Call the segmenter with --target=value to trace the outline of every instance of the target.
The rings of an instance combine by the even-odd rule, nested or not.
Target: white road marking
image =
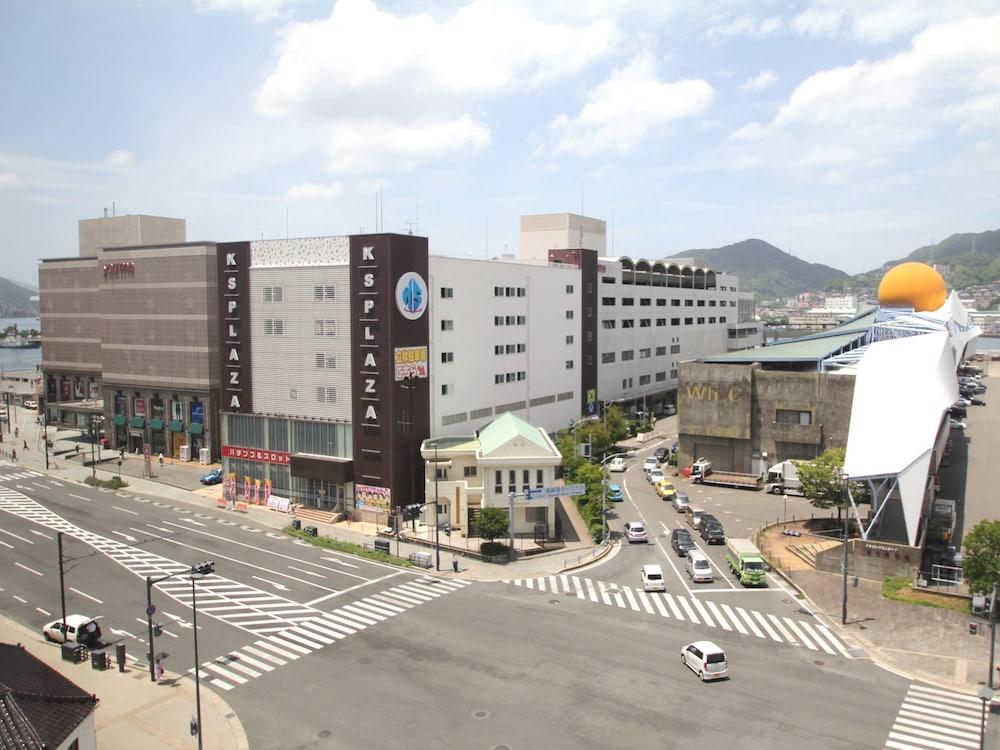
[[[45,539],[50,541],[54,538],[42,532],[35,529],[29,529],[30,533],[32,533]]]
[[[98,604],[103,605],[104,602],[97,598],[91,595],[72,587],[70,587],[70,590],[83,597],[90,599]]]
[[[18,562],[15,561],[15,566],[19,567],[31,573],[40,577],[43,577],[44,574]]]
[[[298,572],[320,578],[325,580],[325,576],[319,573],[301,568],[292,565],[288,565],[287,567]]]
[[[48,617],[51,617],[51,613],[39,607],[34,608],[39,612]]]
[[[13,595],[13,598],[23,604],[27,604],[26,600],[17,595]]]
[[[118,531],[112,530],[111,533],[120,536],[130,543],[135,543],[138,539],[135,537]]]
[[[125,509],[115,505],[116,506],[111,506],[115,509],[129,514],[138,516],[139,514],[136,512],[131,510]]]
[[[67,493],[69,497],[73,497],[73,498],[87,502],[93,501],[89,498],[71,493]]]
[[[289,591],[288,587],[278,582],[272,581],[268,579],[255,575],[251,577],[257,580],[261,581],[270,585],[281,591]]]
[[[6,534],[19,540],[25,542],[29,544],[34,544],[34,541],[23,537],[11,532],[4,529],[0,528],[0,533]]]

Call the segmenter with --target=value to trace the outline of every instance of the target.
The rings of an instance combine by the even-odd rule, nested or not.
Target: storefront
[[[197,460],[201,450],[205,445],[204,424],[205,416],[204,403],[194,399],[190,404],[189,444],[191,447],[190,455],[192,460]]]

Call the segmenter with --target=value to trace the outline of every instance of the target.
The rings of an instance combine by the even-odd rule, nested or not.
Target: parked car
[[[655,485],[655,490],[658,496],[663,500],[668,501],[672,501],[677,492],[672,482],[666,480],[662,480]]]
[[[648,475],[649,480],[654,486],[661,481],[665,480],[665,476],[663,472],[658,467],[649,472]]]
[[[626,522],[623,528],[626,540],[630,543],[642,542],[643,543],[648,543],[648,535],[644,524],[639,521]]]
[[[681,513],[685,512],[690,503],[689,495],[679,490],[675,495],[672,501],[675,510]]]
[[[681,661],[696,674],[703,681],[726,678],[728,673],[728,664],[726,655],[723,649],[710,641],[696,641],[684,647],[681,651]]]
[[[666,591],[665,581],[661,567],[655,564],[644,565],[640,569],[640,574],[643,590],[647,592],[656,591]]]
[[[653,456],[649,456],[644,460],[643,464],[643,468],[644,472],[648,475],[652,470],[658,469],[659,463],[657,459]]]
[[[97,621],[98,618],[78,614],[66,615],[66,627],[63,631],[63,623],[61,619],[51,622],[42,628],[42,634],[47,641],[59,643],[74,642],[90,647],[97,645],[103,633]]]
[[[23,405],[27,409],[33,410],[37,410],[38,406],[38,402],[34,400],[25,400]]]
[[[658,462],[661,464],[666,461],[669,454],[669,450],[665,447],[661,446],[654,451],[654,456]]]
[[[606,500],[610,502],[619,502],[623,501],[623,495],[621,487],[616,483],[608,482],[606,489]]]
[[[720,522],[712,516],[703,517],[699,527],[699,532],[703,540],[708,544],[725,544],[725,538],[724,528]]]
[[[213,485],[221,483],[223,480],[223,472],[221,468],[216,468],[205,474],[200,477],[201,483],[207,485]]]
[[[687,552],[685,564],[685,570],[693,582],[706,582],[711,583],[714,579],[714,574],[708,557],[702,552],[696,549],[692,549]]]
[[[674,529],[671,534],[671,546],[679,557],[683,557],[687,555],[688,551],[697,549],[694,541],[690,533],[684,529]]]
[[[618,473],[626,471],[627,466],[623,457],[616,457],[611,460],[608,465],[608,471]]]

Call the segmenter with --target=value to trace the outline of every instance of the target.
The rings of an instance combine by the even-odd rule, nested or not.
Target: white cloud
[[[821,71],[801,82],[769,123],[752,122],[732,132],[729,139],[769,150],[776,163],[794,167],[851,169],[868,167],[957,126],[964,130],[995,127],[1000,119],[1000,15],[931,26],[913,38],[909,49],[894,55]]]
[[[785,24],[782,16],[772,16],[759,20],[747,15],[741,15],[712,25],[707,29],[706,34],[709,38],[714,39],[737,37],[745,37],[755,39],[762,39],[773,36],[784,29]]]
[[[831,37],[844,36],[870,43],[883,43],[915,33],[931,24],[952,22],[997,12],[1000,8],[998,0],[963,0],[959,2],[942,2],[938,0],[813,0],[803,11],[793,18],[790,25],[793,30],[806,35]]]
[[[632,149],[656,128],[670,122],[699,114],[711,104],[714,94],[712,86],[701,79],[686,79],[669,83],[658,80],[652,55],[644,52],[625,67],[613,71],[608,79],[592,90],[581,112],[571,120],[565,113],[558,116],[549,124],[556,134],[555,154],[568,152],[583,156],[612,151],[624,152]]]
[[[743,91],[758,92],[764,90],[774,85],[778,80],[778,76],[771,70],[764,70],[757,75],[747,80],[741,87]]]
[[[214,11],[234,11],[246,13],[252,17],[254,21],[259,22],[283,18],[286,14],[285,7],[294,4],[297,0],[192,0],[193,5],[197,12],[202,13]]]
[[[125,150],[116,150],[111,152],[105,161],[106,165],[113,167],[124,166],[134,163],[134,155],[132,152]]]
[[[12,172],[0,171],[0,192],[15,191],[23,189],[23,182],[17,174]]]
[[[372,0],[338,0],[329,18],[313,22],[289,24],[281,33],[275,69],[265,80],[255,99],[255,109],[261,114],[322,123],[329,131],[329,167],[337,171],[368,169],[394,157],[409,165],[453,151],[475,151],[490,143],[489,128],[476,111],[483,102],[568,78],[614,49],[619,37],[617,26],[608,20],[588,20],[576,25],[538,19],[528,7],[514,3],[474,0],[440,21],[428,14],[398,15],[378,9]]]
[[[285,197],[288,202],[304,202],[333,200],[341,195],[343,191],[343,186],[339,181],[325,184],[306,183],[292,187],[286,191]]]
[[[339,123],[331,127],[328,148],[330,170],[334,172],[371,172],[380,168],[408,169],[422,162],[441,157],[451,152],[464,153],[477,152],[488,146],[491,139],[489,127],[468,114],[453,120],[422,125],[398,124],[382,120],[372,120],[364,122]]]

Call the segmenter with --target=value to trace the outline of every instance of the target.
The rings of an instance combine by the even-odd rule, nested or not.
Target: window
[[[521,490],[524,491],[530,487],[530,470],[522,470],[522,477]]]
[[[333,386],[318,386],[316,389],[316,400],[320,403],[333,404],[337,402],[337,389]]]
[[[697,324],[699,325],[703,325],[705,322],[705,318],[703,317],[698,317],[697,320]]]
[[[503,374],[495,374],[495,378],[494,383],[497,384],[502,384],[504,381]]]
[[[518,370],[516,379],[519,381],[522,381],[526,379],[526,371],[519,371]]]
[[[277,286],[266,286],[262,288],[263,298],[263,302],[268,303],[278,303],[283,302],[283,287]]]
[[[572,310],[567,310],[565,316],[567,320],[571,320],[574,319],[574,311]]]
[[[777,409],[775,415],[775,422],[779,424],[792,424],[811,425],[811,411],[800,410]]]
[[[605,352],[607,353],[602,353],[601,358],[602,364],[607,364],[614,363],[616,359],[616,354],[613,352]]]
[[[265,319],[263,322],[263,332],[265,336],[280,336],[284,335],[284,321],[280,319]]]
[[[666,306],[666,299],[664,298],[659,298],[656,300],[656,304],[658,307],[662,306]]]
[[[318,320],[314,322],[314,331],[316,336],[336,336],[336,321],[332,320]]]
[[[443,481],[448,479],[448,474],[446,468],[436,468],[435,471],[436,478]],[[440,513],[440,509],[438,512]]]
[[[699,299],[697,302],[697,306],[700,307],[704,307],[705,305],[705,300],[703,299]]]
[[[295,401],[299,400],[300,396],[300,389],[297,387],[289,388],[289,393],[288,397],[290,401]]]
[[[442,384],[441,389],[441,395],[450,395],[454,393],[455,388],[454,384]]]
[[[715,324],[716,322],[716,318],[714,317],[710,317],[709,316],[708,321],[711,324]]]
[[[574,292],[574,286],[572,285],[566,285],[565,290],[567,294],[573,294]]]
[[[539,469],[536,472],[536,488],[541,488],[544,486],[543,481],[543,470]]]
[[[515,373],[511,372],[512,373],[506,373],[505,376],[505,382],[514,382],[515,378]]]
[[[574,369],[574,361],[572,360],[567,360],[565,363],[565,369],[569,370]]]
[[[525,507],[525,522],[533,526],[537,524],[543,524],[547,522],[547,508],[543,507]]]
[[[719,317],[719,322],[722,323],[726,323],[727,321],[727,320],[726,316],[723,316]]]
[[[709,306],[711,307],[715,307],[717,303],[716,300],[712,299],[713,300],[709,300]]]
[[[671,299],[671,305],[672,307],[676,307],[680,306],[680,300],[678,299]]]
[[[609,284],[613,284],[617,281],[615,277],[611,276],[602,276],[602,283]]]
[[[449,331],[453,330],[453,320],[441,320],[441,331]]]
[[[655,350],[655,355],[658,356],[662,356],[666,354],[666,347],[664,346],[657,346]]]
[[[454,352],[442,352],[441,359],[442,363],[449,363],[453,362],[454,358]]]
[[[499,297],[503,296],[503,288],[501,287],[494,287],[494,295],[495,297]]]
[[[514,325],[515,323],[515,316],[506,316],[505,320],[505,324],[508,325]]]
[[[329,302],[336,301],[336,287],[332,285],[316,285],[314,288],[314,302]]]
[[[622,298],[621,303],[624,306],[634,306],[634,298]]]
[[[666,372],[658,372],[655,374],[655,378],[656,382],[662,382],[666,380]]]
[[[513,344],[507,344],[505,348],[506,355],[507,354],[511,354],[515,353],[515,345]]]
[[[337,369],[337,358],[335,354],[327,353],[315,353],[314,355],[315,369]]]
[[[622,324],[621,329],[629,329],[634,328],[634,320],[630,319],[622,320]]]
[[[651,306],[651,299],[649,298],[640,298],[640,306]]]
[[[680,348],[681,348],[679,344],[672,344],[670,347],[670,353],[673,354],[679,354],[680,352]]]
[[[502,345],[495,345],[494,348],[494,354],[497,355],[502,355],[504,352],[504,346]]]
[[[678,370],[676,369],[671,369],[670,374],[671,379],[677,379],[678,375]]]
[[[659,327],[664,327],[667,325],[666,318],[657,318],[656,321],[656,326]]]
[[[648,319],[640,319],[640,328],[646,328],[651,327],[651,319],[646,318]]]
[[[572,335],[567,335],[565,338],[565,344],[570,345],[574,343],[574,336]]]
[[[522,353],[526,352],[526,344],[522,343],[518,344],[517,345],[517,353]]]
[[[681,322],[680,318],[671,318],[671,325],[674,326],[679,326]]]
[[[651,348],[639,348],[639,358],[642,359],[650,358],[651,354]]]
[[[463,476],[467,478],[470,477],[477,477],[477,466],[464,466],[463,469]]]
[[[496,470],[495,473],[494,494],[502,494],[503,490],[502,483],[502,473],[500,470]]]
[[[514,492],[516,487],[516,470],[509,470],[508,475],[508,487],[509,491]]]
[[[602,297],[602,306],[615,306],[615,297]]]
[[[687,325],[692,325],[693,323],[693,318],[687,317],[684,320],[684,324]]]
[[[503,326],[504,324],[504,317],[502,316],[495,316],[494,321],[494,325],[497,326]]]
[[[518,326],[519,325],[524,325],[526,322],[526,317],[522,315],[523,316],[517,316],[516,321]]]
[[[617,321],[613,320],[606,319],[602,321],[604,329],[612,330],[616,328],[616,322]]]
[[[441,298],[453,298],[453,288],[449,287],[441,287],[440,294]]]
[[[651,376],[647,374],[648,375],[639,375],[639,385],[641,386],[645,385],[649,385],[651,381]]]
[[[515,292],[515,291],[513,287],[505,287],[505,296],[510,297],[514,296]]]
[[[622,390],[626,390],[632,387],[632,378],[622,378]]]
[[[634,359],[634,350],[621,351],[621,361],[630,361]]]

